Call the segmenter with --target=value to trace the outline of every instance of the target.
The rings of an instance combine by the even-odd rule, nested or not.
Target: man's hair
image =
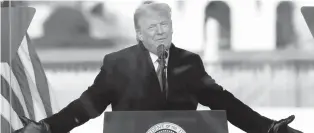
[[[135,30],[138,30],[139,28],[139,21],[140,17],[141,17],[147,13],[151,11],[157,12],[160,13],[165,13],[170,19],[171,17],[171,9],[168,4],[164,3],[159,3],[152,1],[144,1],[136,10],[134,14],[134,24]]]

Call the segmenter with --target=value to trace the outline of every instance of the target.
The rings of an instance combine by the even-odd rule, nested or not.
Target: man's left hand
[[[300,131],[299,131],[288,126],[288,124],[292,122],[295,118],[295,116],[293,115],[289,116],[288,118],[282,119],[278,121],[275,121],[271,126],[268,132],[269,133],[304,133]]]
[[[20,120],[21,120],[24,126],[24,127],[20,129],[13,132],[14,133],[51,133],[51,131],[49,129],[49,125],[43,121],[37,122],[34,121],[22,116],[20,116]]]

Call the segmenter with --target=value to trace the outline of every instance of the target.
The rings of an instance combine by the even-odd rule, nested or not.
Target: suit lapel
[[[173,71],[176,66],[178,65],[179,61],[179,55],[180,57],[178,50],[174,45],[175,44],[172,44],[169,51],[170,54],[168,62],[167,73],[169,89],[173,88],[172,87],[172,84],[174,80],[173,81],[174,77],[174,73],[173,72],[175,71]]]
[[[143,91],[147,91],[151,94],[150,96],[162,97],[162,95],[158,79],[154,66],[148,51],[141,42],[138,45],[138,46],[140,50],[139,54],[137,58],[140,66],[138,70],[141,74],[142,72],[141,76],[145,82],[144,88],[145,90]]]
[[[154,79],[155,79],[157,84],[159,85],[157,75],[155,71],[155,69],[152,61],[148,50],[144,47],[144,45],[140,42],[138,46],[139,46],[140,52],[141,53],[137,59],[139,60],[137,61],[140,61],[142,66],[144,66],[141,68],[144,68],[143,74],[146,76],[155,77]]]

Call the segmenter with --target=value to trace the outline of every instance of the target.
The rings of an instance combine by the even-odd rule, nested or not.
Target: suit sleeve
[[[106,108],[111,102],[114,96],[111,90],[110,80],[111,72],[111,64],[109,64],[114,62],[109,62],[107,58],[105,57],[100,71],[96,77],[93,84],[85,91],[81,95],[79,98],[73,101],[59,112],[45,119],[44,118],[44,122],[49,123],[52,133],[64,133],[68,132],[74,128],[85,123],[90,119],[99,116]]]
[[[248,106],[242,102],[238,99],[232,94],[216,83],[215,84],[215,80],[210,77],[206,72],[203,65],[201,58],[197,55],[193,60],[193,74],[193,79],[197,79],[192,81],[192,86],[196,91],[196,93],[199,103],[205,106],[207,106],[213,110],[225,110],[227,114],[227,118],[229,122],[241,129],[247,132],[262,133],[266,133],[271,124],[274,121],[261,115],[253,110]]]

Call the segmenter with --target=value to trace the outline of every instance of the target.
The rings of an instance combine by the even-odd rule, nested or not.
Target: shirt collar
[[[149,52],[151,58],[154,63],[157,61],[158,57],[158,56],[151,52]],[[166,63],[167,65],[168,61],[170,54],[169,50],[166,50],[167,54],[168,52],[168,57],[166,59]]]
[[[157,61],[158,57],[158,56],[151,52],[149,52],[151,58],[153,62]]]

